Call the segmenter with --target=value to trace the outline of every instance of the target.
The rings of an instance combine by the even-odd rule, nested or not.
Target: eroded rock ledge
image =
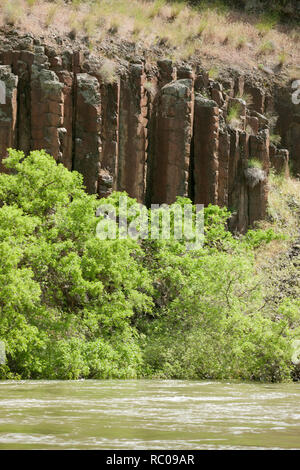
[[[288,172],[289,149],[293,160],[295,172],[300,172],[300,123],[294,118],[297,114],[290,104],[283,107],[285,101],[268,96],[263,88],[246,81],[240,76],[218,81],[209,79],[207,72],[199,66],[193,69],[186,65],[175,68],[170,60],[161,60],[154,66],[139,60],[120,69],[116,79],[111,84],[104,81],[99,71],[100,63],[79,51],[58,53],[51,47],[36,45],[29,49],[0,50],[0,79],[6,84],[6,103],[0,106],[0,157],[5,157],[7,147],[19,148],[26,153],[32,149],[44,149],[67,167],[82,172],[88,192],[106,196],[113,190],[125,191],[141,203],[172,203],[177,195],[188,196],[196,203],[225,205],[235,212],[233,228],[243,231],[265,215],[268,194],[267,177],[271,165],[278,171]],[[278,149],[269,142],[269,122],[264,113],[271,110],[279,114],[278,127],[287,149]],[[250,161],[259,162],[259,171],[248,171]],[[250,106],[240,97],[245,93],[252,98]],[[230,118],[231,110],[236,110],[234,119]],[[0,159],[0,171],[4,170]]]

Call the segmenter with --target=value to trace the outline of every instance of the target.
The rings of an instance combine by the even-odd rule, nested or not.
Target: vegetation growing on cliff
[[[60,39],[69,37],[73,42],[76,38],[92,50],[99,46],[102,53],[111,55],[110,46],[105,42],[109,37],[114,43],[122,42],[118,52],[114,49],[113,56],[122,55],[121,50],[125,48],[124,55],[129,54],[125,44],[136,44],[135,54],[140,54],[144,49],[148,60],[158,55],[162,51],[176,60],[188,59],[192,57],[212,58],[231,65],[235,64],[256,67],[260,61],[269,66],[288,66],[293,76],[300,73],[296,68],[299,62],[299,52],[295,46],[300,37],[299,28],[296,23],[286,25],[280,23],[280,15],[285,14],[290,18],[296,18],[286,1],[284,7],[278,2],[267,2],[263,9],[257,9],[253,3],[244,11],[234,9],[241,2],[219,1],[212,2],[202,1],[189,2],[181,0],[97,0],[2,0],[0,11],[0,25],[10,25],[22,32],[42,36],[45,41],[53,41],[53,33]]]
[[[292,341],[300,337],[299,274],[295,262],[300,253],[292,259],[285,255],[290,242],[284,233],[296,234],[296,221],[300,210],[299,183],[295,182],[290,192],[284,182],[272,180],[274,187],[269,220],[264,228],[253,230],[238,238],[226,230],[227,210],[212,205],[205,209],[205,243],[201,249],[188,251],[184,240],[101,240],[95,236],[97,223],[96,208],[103,203],[117,204],[121,193],[116,193],[101,202],[83,191],[81,174],[71,172],[42,151],[35,151],[25,158],[22,152],[11,151],[4,164],[13,172],[0,175],[0,339],[6,344],[7,364],[0,366],[1,378],[55,378],[60,379],[156,376],[170,378],[229,378],[277,381],[289,379],[294,371]],[[272,257],[272,270],[265,260]],[[282,194],[282,203],[278,199],[278,193]]]

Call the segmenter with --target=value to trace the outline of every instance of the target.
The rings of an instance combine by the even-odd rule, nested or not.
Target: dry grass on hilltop
[[[169,56],[177,60],[187,59],[198,56],[216,59],[231,65],[260,66],[288,66],[293,73],[299,64],[299,50],[300,28],[277,25],[275,19],[265,15],[261,17],[230,11],[224,7],[216,9],[204,7],[200,10],[187,6],[186,2],[179,1],[171,4],[164,0],[97,0],[88,2],[79,0],[72,0],[68,2],[61,0],[1,0],[0,15],[0,25],[10,24],[21,32],[30,32],[38,36],[50,37],[53,33],[62,36],[68,35],[72,38],[88,38],[91,50],[109,36],[117,41],[126,40],[141,44],[142,48],[148,49],[157,43],[168,52]]]

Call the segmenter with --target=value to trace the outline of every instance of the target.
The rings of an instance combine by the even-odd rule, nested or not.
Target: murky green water
[[[280,449],[300,449],[300,384],[275,385],[257,384],[228,384],[215,382],[163,381],[110,381],[44,381],[0,382],[0,449],[185,449]]]

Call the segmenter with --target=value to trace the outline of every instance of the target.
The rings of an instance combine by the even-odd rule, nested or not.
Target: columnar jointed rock
[[[158,103],[156,127],[155,131],[156,135],[153,167],[152,194],[151,203],[173,203],[177,196],[188,196],[188,189],[189,171],[192,130],[192,80],[188,79],[181,79],[183,80],[174,81],[162,88]]]
[[[60,132],[61,137],[60,140],[61,147],[60,152],[60,160],[67,168],[71,170],[73,165],[73,115],[74,111],[73,106],[73,97],[74,75],[72,72],[66,71],[58,71],[57,74],[58,77],[63,86],[62,88],[63,102],[64,105],[63,108],[62,130]]]
[[[236,192],[234,189],[231,195],[234,205],[237,209],[237,222],[236,229],[240,232],[244,233],[247,229],[249,224],[249,216],[248,212],[249,196],[249,191],[244,179],[243,170],[247,167],[248,163],[249,155],[249,135],[244,131],[238,131],[238,159],[239,157],[238,163],[235,184]]]
[[[222,207],[228,207],[228,176],[229,166],[230,144],[230,137],[229,133],[225,130],[219,130],[219,150],[218,154],[219,160],[218,185],[218,205]]]
[[[269,156],[269,130],[263,130],[256,136],[250,136],[249,142],[250,146],[250,158],[260,161],[261,167],[260,169],[263,173],[257,180],[257,184],[253,185],[249,185],[249,224],[252,225],[256,221],[264,218],[266,214],[268,195],[268,186],[267,177],[269,170],[270,163]]]
[[[249,83],[245,83],[244,92],[250,96],[251,98],[251,102],[250,107],[259,113],[263,114],[265,110],[265,91],[260,87]]]
[[[275,132],[281,136],[281,143],[289,150],[291,165],[294,174],[300,176],[300,104],[298,101],[299,94],[298,93],[299,86],[295,80],[288,87],[276,89],[275,87],[274,93],[275,109],[278,114],[278,120],[277,120]]]
[[[13,66],[13,71],[19,77],[18,86],[18,110],[17,123],[18,121],[17,130],[17,146],[27,154],[31,148],[31,104],[30,81],[31,69],[34,59],[34,54],[29,51],[21,51],[18,57],[15,58],[15,62]]]
[[[209,203],[218,204],[218,177],[219,165],[218,158],[219,136],[219,109],[216,103],[199,95],[195,98],[194,121],[194,193],[195,203],[208,205]]]
[[[291,102],[290,89],[272,94],[263,83],[256,80],[250,83],[243,76],[233,77],[222,73],[217,80],[212,80],[200,64],[194,69],[187,64],[176,64],[177,69],[169,59],[158,60],[157,66],[137,59],[137,63],[119,66],[123,74],[112,84],[105,83],[99,71],[100,58],[85,51],[64,50],[60,53],[52,46],[35,45],[32,37],[12,50],[4,46],[0,53],[0,78],[6,85],[6,104],[0,104],[0,157],[4,157],[8,146],[15,147],[27,153],[31,150],[44,148],[67,167],[81,172],[88,191],[105,198],[113,190],[123,190],[143,203],[173,203],[178,195],[188,196],[196,203],[211,203],[229,207],[235,213],[230,222],[231,228],[243,231],[256,220],[265,216],[267,201],[267,178],[270,162],[277,172],[288,173],[288,151],[269,146],[268,131],[271,122],[262,112],[277,111],[279,118],[274,131],[282,136],[282,145],[288,145],[294,170],[298,171],[300,140],[299,106]],[[245,92],[253,98],[250,107],[239,97]],[[257,165],[249,164],[249,159],[260,161]],[[232,119],[227,119],[230,108]]]
[[[62,90],[63,86],[60,82],[55,72],[45,69],[40,69],[33,65],[31,79],[31,136],[32,140],[31,144],[31,148],[36,149],[44,149],[49,153],[57,160],[61,158],[61,148],[60,133],[59,129],[62,127],[64,110],[63,101],[63,95]]]
[[[271,167],[275,170],[276,174],[280,174],[286,177],[289,176],[289,154],[288,150],[284,149],[277,149],[274,145],[270,145],[269,154],[270,152],[270,163]]]
[[[122,191],[126,191],[130,196],[135,198],[140,202],[144,201],[146,189],[146,171],[147,149],[147,97],[143,85],[146,79],[142,64],[131,64],[128,73],[121,77],[120,92],[119,125],[119,136],[118,189]]]
[[[6,156],[7,148],[15,146],[16,142],[17,104],[17,93],[18,77],[13,74],[9,66],[0,66],[0,171],[4,171],[4,168],[2,164],[2,158]]]
[[[73,168],[83,174],[84,179],[84,183],[89,193],[97,193],[101,156],[101,107],[100,86],[97,78],[85,73],[77,74],[75,124],[76,122],[75,133],[74,163]]]
[[[173,65],[172,61],[169,59],[162,59],[157,62],[159,74],[158,75],[158,84],[160,88],[164,87],[164,86],[172,81],[176,80],[177,76],[177,72],[175,67]]]
[[[106,171],[100,175],[99,188],[99,195],[104,196],[109,192],[107,184],[108,178],[110,182],[109,190],[117,188],[118,161],[119,133],[119,114],[120,92],[120,85],[119,80],[112,84],[102,84],[101,87],[102,111],[102,128],[101,132],[102,142],[102,155],[101,168]]]

